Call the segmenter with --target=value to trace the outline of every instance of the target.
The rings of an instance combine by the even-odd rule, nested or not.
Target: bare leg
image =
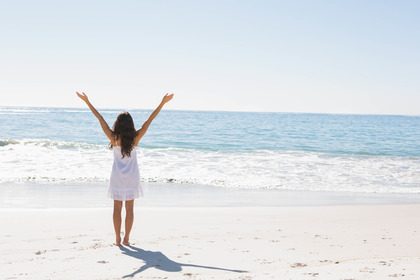
[[[126,213],[125,226],[125,233],[123,243],[123,245],[130,245],[129,240],[130,233],[133,225],[134,218],[134,214],[133,210],[134,206],[134,200],[130,200],[125,202]]]
[[[121,226],[122,220],[121,222],[122,201],[120,201],[114,200],[114,204],[113,219],[114,226],[116,237],[116,242],[113,244],[119,246],[121,245]]]

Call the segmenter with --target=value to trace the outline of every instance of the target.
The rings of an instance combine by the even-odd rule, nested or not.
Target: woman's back
[[[125,201],[130,200],[137,198],[142,195],[140,184],[140,176],[137,159],[137,154],[135,146],[131,151],[130,156],[123,156],[121,150],[121,146],[114,146],[113,148],[114,160],[112,168],[111,176],[110,181],[110,186],[108,196],[115,200]]]

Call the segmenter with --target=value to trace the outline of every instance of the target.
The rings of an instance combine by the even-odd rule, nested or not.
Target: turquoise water
[[[163,110],[157,117],[140,143],[139,158],[143,180],[149,182],[171,182],[214,185],[233,188],[258,188],[348,191],[373,192],[420,192],[420,116],[352,115],[280,113],[180,111]],[[88,109],[54,108],[32,108],[0,107],[0,181],[83,182],[107,181],[109,175],[112,158],[107,146],[108,142],[95,118]],[[152,110],[130,110],[138,129],[149,115]],[[120,110],[99,110],[111,127]]]
[[[231,150],[236,151],[259,150],[308,151],[336,154],[355,154],[405,156],[420,156],[420,117],[416,116],[303,114],[272,113],[228,112],[170,111],[162,111],[143,141],[143,146],[150,148],[178,148],[204,150]],[[0,135],[1,139],[18,140],[26,138],[97,144],[106,144],[107,140],[102,133],[93,115],[86,109],[27,108],[23,109],[2,107],[0,113]],[[152,110],[130,110],[138,129],[147,118]],[[121,111],[118,110],[100,110],[111,127],[116,117]]]

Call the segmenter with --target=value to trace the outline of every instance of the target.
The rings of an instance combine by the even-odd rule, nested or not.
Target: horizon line
[[[420,114],[403,114],[381,113],[354,113],[332,112],[314,112],[292,111],[262,111],[252,110],[248,111],[238,110],[226,110],[206,109],[202,110],[186,109],[171,109],[169,108],[164,111],[179,111],[202,112],[219,112],[242,113],[256,113],[279,114],[308,114],[331,115],[361,115],[384,116],[403,116],[416,117],[420,116]],[[41,106],[5,105],[0,105],[0,108],[43,108],[66,109],[83,109],[90,110],[82,106],[78,107],[53,106]],[[135,108],[99,107],[95,107],[99,110],[127,110],[125,111],[134,110],[155,110],[152,108]]]

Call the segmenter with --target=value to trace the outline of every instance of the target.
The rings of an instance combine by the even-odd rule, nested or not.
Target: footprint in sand
[[[385,261],[379,261],[379,264],[385,266],[389,266],[392,264],[390,264]]]
[[[391,274],[393,275],[389,275],[389,277],[403,277],[406,275],[402,274]]]
[[[363,272],[373,273],[375,270],[375,268],[363,267],[365,268],[363,268],[358,271]]]
[[[295,268],[297,268],[306,267],[307,265],[303,263],[295,263],[291,265],[290,266],[290,267]]]

